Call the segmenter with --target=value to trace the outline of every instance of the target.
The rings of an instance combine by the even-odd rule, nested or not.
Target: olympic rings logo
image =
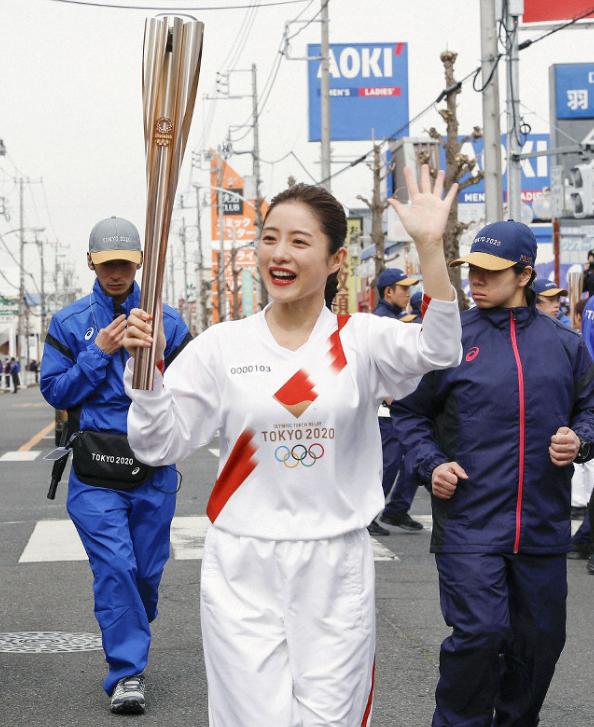
[[[274,456],[277,462],[284,464],[284,466],[291,469],[300,466],[311,467],[320,459],[324,456],[325,450],[322,444],[318,442],[314,442],[308,447],[302,444],[297,444],[290,448],[285,445],[281,445],[276,448]]]

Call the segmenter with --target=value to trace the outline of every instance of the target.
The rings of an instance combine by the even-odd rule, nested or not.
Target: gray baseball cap
[[[132,223],[122,218],[112,216],[98,222],[91,231],[89,238],[89,251],[92,262],[98,264],[113,260],[125,260],[140,264],[142,260],[142,255],[139,232]]]

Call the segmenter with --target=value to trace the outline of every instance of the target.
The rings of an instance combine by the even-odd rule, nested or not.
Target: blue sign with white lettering
[[[594,118],[594,63],[576,63],[574,64],[559,64],[554,66],[556,97],[556,119],[569,119]]]
[[[531,153],[540,152],[544,155],[528,159],[523,159],[521,163],[521,196],[524,203],[529,204],[546,189],[550,187],[549,157],[545,154],[549,147],[549,133],[531,133],[526,137],[521,153]],[[485,203],[485,188],[484,181],[482,180],[459,191],[458,200],[462,204]],[[484,142],[483,137],[475,140],[468,141],[462,146],[461,153],[477,160],[475,169],[484,170]],[[507,198],[507,178],[505,162],[506,158],[506,135],[501,135],[502,179],[503,200]],[[393,175],[388,175],[387,182],[387,195],[392,197],[394,190]],[[440,168],[445,169],[445,152],[442,146],[440,150]],[[387,164],[391,164],[392,154],[387,152]]]
[[[365,140],[404,136],[408,135],[408,43],[387,43],[331,44],[329,61],[330,95],[330,136],[332,140]],[[320,44],[309,44],[308,57],[316,59],[308,61],[309,111],[309,141],[321,141],[321,113]]]
[[[521,194],[522,202],[529,204],[547,188],[550,187],[549,156],[544,155],[521,160]],[[549,145],[549,133],[534,133],[527,136],[522,147],[522,154],[541,152],[547,152]],[[481,181],[460,191],[458,200],[462,203],[479,203],[485,201],[485,191],[484,180]],[[480,138],[469,143],[467,148],[463,147],[462,152],[475,157],[477,161],[477,168],[481,171],[484,167],[484,140]],[[502,134],[501,141],[502,149],[501,153],[502,163],[502,182],[503,200],[507,198],[506,147],[506,136]],[[445,154],[442,150],[442,168],[445,168]]]

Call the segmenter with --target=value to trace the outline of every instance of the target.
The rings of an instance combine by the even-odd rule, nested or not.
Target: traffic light
[[[594,217],[594,161],[587,163],[579,164],[571,168],[569,173],[571,186],[570,189],[570,205],[574,217],[579,218]]]

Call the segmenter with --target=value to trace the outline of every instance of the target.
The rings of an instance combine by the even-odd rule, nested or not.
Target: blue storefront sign
[[[408,43],[388,43],[331,44],[330,49],[329,67],[330,85],[330,123],[332,140],[358,140],[383,139],[391,136],[398,131],[397,137],[408,135],[409,104],[408,91]],[[309,141],[321,141],[321,115],[320,44],[309,44],[308,49],[308,67],[309,116]]]
[[[576,63],[574,64],[558,64],[554,66],[555,82],[555,106],[557,119],[569,119],[594,118],[594,63]]]
[[[549,157],[544,155],[528,159],[523,159],[521,163],[521,189],[522,203],[531,204],[535,197],[541,194],[545,188],[550,187]],[[526,136],[522,148],[522,154],[541,152],[547,152],[549,145],[549,133],[534,133]],[[461,203],[485,203],[485,189],[484,180],[481,181],[461,191],[458,198]],[[506,145],[506,135],[501,136],[502,179],[503,200],[507,200]],[[477,168],[481,171],[484,167],[484,139],[474,140],[471,144],[477,163]],[[442,149],[442,164],[445,169],[445,154]],[[467,148],[464,153],[470,153]]]

